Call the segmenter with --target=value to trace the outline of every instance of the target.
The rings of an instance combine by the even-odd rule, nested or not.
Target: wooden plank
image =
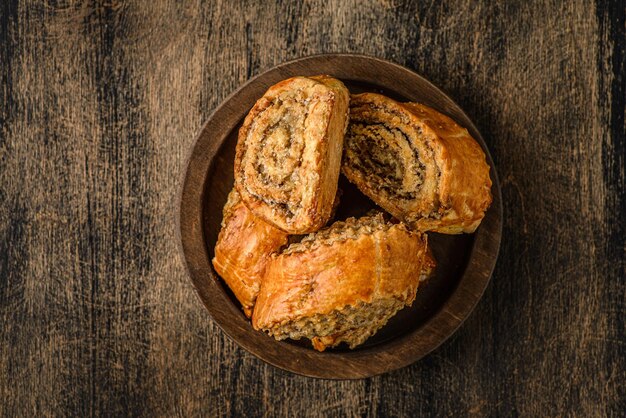
[[[625,10],[620,1],[566,2],[544,0],[505,3],[368,1],[247,2],[219,0],[212,2],[134,1],[1,2],[0,11],[0,378],[0,415],[128,415],[371,416],[544,415],[619,416],[626,410],[624,249],[626,201],[624,184]],[[505,216],[503,244],[491,287],[471,317],[453,338],[423,361],[397,372],[364,381],[327,382],[294,376],[265,365],[237,347],[211,322],[188,280],[175,240],[174,197],[192,138],[213,108],[247,78],[288,59],[324,52],[356,52],[387,58],[416,70],[452,96],[476,123],[492,152],[502,183]]]

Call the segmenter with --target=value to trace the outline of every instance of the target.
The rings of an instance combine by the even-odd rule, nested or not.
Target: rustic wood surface
[[[625,6],[620,0],[592,2],[547,0],[527,2],[432,1],[218,1],[195,2],[155,1],[0,1],[0,416],[304,416],[622,416],[626,408],[625,250],[626,246],[625,138],[626,54]],[[205,118],[229,93],[250,77],[288,59],[322,52],[356,52],[386,58],[416,70],[452,96],[473,119],[492,152],[501,179],[504,205],[504,232],[499,262],[485,296],[464,326],[438,350],[416,364],[387,375],[359,381],[324,381],[295,376],[262,363],[224,336],[208,316],[188,278],[176,244],[175,197],[187,153]]]

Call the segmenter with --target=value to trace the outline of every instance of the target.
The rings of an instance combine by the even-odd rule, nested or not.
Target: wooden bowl
[[[200,132],[188,161],[180,198],[180,240],[191,278],[199,296],[213,318],[223,331],[241,346],[261,359],[277,367],[307,376],[338,379],[365,378],[409,365],[435,349],[453,333],[470,313],[483,294],[495,265],[501,238],[502,210],[500,188],[492,159],[479,132],[467,116],[448,96],[422,77],[399,65],[379,59],[357,55],[334,54],[309,57],[282,64],[250,80],[227,98],[213,113]],[[320,353],[314,350],[306,342],[277,341],[261,332],[256,332],[243,314],[238,302],[212,268],[211,261],[222,217],[222,208],[233,185],[233,162],[238,130],[248,111],[270,86],[291,76],[328,74],[341,79],[353,93],[368,91],[379,92],[401,101],[413,101],[426,104],[450,116],[469,131],[484,149],[491,171],[493,202],[477,232],[470,235],[450,235],[428,234],[438,264],[436,275],[418,289],[416,300],[412,306],[401,311],[381,330],[355,351],[340,347]],[[337,219],[361,214],[375,205],[343,178],[339,183],[344,192]]]

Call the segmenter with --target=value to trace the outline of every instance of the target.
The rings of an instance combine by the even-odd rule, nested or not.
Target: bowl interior
[[[302,58],[279,65],[250,80],[225,100],[211,115],[197,137],[180,190],[179,223],[179,244],[185,258],[189,274],[200,298],[217,325],[239,345],[264,361],[286,370],[312,377],[338,379],[354,379],[372,376],[411,364],[433,350],[449,337],[469,315],[485,290],[496,262],[502,233],[502,209],[500,188],[492,160],[480,134],[465,113],[443,92],[423,78],[408,69],[387,61],[371,57],[347,54],[327,54]],[[419,287],[416,300],[411,307],[400,312],[380,331],[363,345],[352,351],[343,347],[319,353],[304,342],[277,341],[260,332],[254,331],[235,298],[212,268],[211,261],[222,218],[222,208],[233,185],[233,162],[238,130],[245,116],[254,103],[272,85],[293,75],[331,74],[344,81],[353,94],[368,91],[379,92],[401,101],[416,101],[430,106],[450,116],[467,129],[483,148],[491,171],[493,202],[475,234],[454,236],[429,234],[429,241],[439,264],[434,277]],[[344,192],[336,219],[362,215],[375,205],[344,179],[340,179],[340,186]]]
[[[467,266],[474,242],[474,234],[448,235],[429,233],[429,241],[438,264],[434,276],[420,285],[414,303],[401,311],[389,321],[387,325],[369,339],[361,346],[352,351],[364,350],[382,344],[411,332],[425,324],[444,304],[456,288]],[[223,206],[229,193],[233,186],[233,164],[238,131],[247,112],[247,108],[241,115],[239,123],[229,133],[217,153],[209,170],[204,187],[202,206],[202,227],[209,259],[213,258],[215,245],[219,233]],[[342,220],[352,216],[361,216],[377,206],[341,175],[339,185],[343,192],[335,218],[331,221]],[[351,93],[372,92],[381,93],[400,101],[415,101],[396,92],[370,83],[342,78]],[[239,302],[221,279],[219,284],[230,300],[235,306],[240,307]],[[287,340],[280,344],[290,344],[311,348],[310,343],[306,340],[295,341]],[[329,351],[339,352],[348,351],[347,347],[342,345]],[[421,102],[431,105],[426,97]],[[252,326],[248,323],[251,331]]]

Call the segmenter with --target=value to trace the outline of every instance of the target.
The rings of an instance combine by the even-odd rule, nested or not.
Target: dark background
[[[625,134],[625,8],[623,1],[510,1],[481,3],[473,1],[258,1],[107,1],[2,1],[0,4],[0,415],[293,416],[621,416],[626,409],[625,253],[626,249]],[[359,381],[322,381],[297,376],[270,367],[240,349],[214,325],[193,289],[176,244],[175,197],[184,163],[196,133],[215,106],[250,77],[289,59],[325,52],[356,52],[389,59],[417,71],[448,93],[473,119],[489,146],[500,177],[504,203],[504,233],[499,260],[487,293],[462,328],[439,349],[414,365],[386,375]]]

